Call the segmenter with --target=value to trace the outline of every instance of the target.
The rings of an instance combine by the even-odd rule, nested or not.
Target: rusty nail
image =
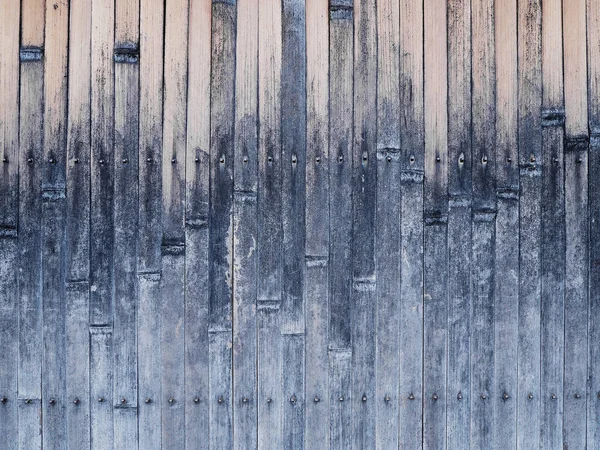
[[[290,399],[291,404],[292,403],[295,403],[297,399],[295,395],[292,395]]]
[[[194,400],[194,403],[198,404],[200,401],[199,397],[194,397],[193,402]]]
[[[314,402],[317,403],[320,401],[320,398],[317,396],[314,397]]]
[[[409,400],[414,400],[415,398],[414,394],[412,393],[410,393],[408,397]]]
[[[435,402],[436,401],[438,400],[438,396],[437,394],[433,394],[432,398]]]
[[[171,396],[168,400],[169,403],[172,404],[174,403],[175,399],[172,397]]]

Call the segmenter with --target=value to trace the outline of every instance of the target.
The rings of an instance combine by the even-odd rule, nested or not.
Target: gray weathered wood
[[[448,90],[454,93],[448,97],[448,112],[450,119],[448,125],[448,191],[449,197],[448,230],[448,367],[447,394],[447,444],[449,448],[464,449],[469,448],[470,435],[470,338],[471,274],[472,249],[471,232],[471,200],[472,196],[471,163],[471,85],[470,81],[471,65],[471,10],[468,3],[459,0],[448,3]]]
[[[90,326],[90,396],[88,400],[76,396],[69,400],[68,408],[89,408],[90,414],[91,448],[98,449],[112,449],[114,445],[113,410],[113,382],[114,370],[112,358],[113,342],[113,331],[111,326]]]
[[[423,216],[424,224],[424,232],[423,347],[423,389],[422,393],[423,415],[423,448],[446,448],[446,418],[447,324],[448,320],[447,301],[448,252],[447,237],[448,201],[447,192],[448,181],[447,92],[447,57],[446,52],[447,38],[446,34],[447,24],[446,9],[443,2],[436,0],[429,0],[424,3],[424,35],[425,47],[424,58],[425,144],[425,175]]]
[[[268,1],[259,6],[259,21],[258,98],[259,129],[258,142],[258,191],[257,208],[258,212],[257,231],[257,297],[258,331],[258,449],[283,448],[283,416],[282,365],[283,347],[281,335],[282,269],[283,260],[282,209],[282,192],[281,125],[282,24],[282,2]]]
[[[518,2],[517,9],[518,46],[518,72],[517,76],[518,96],[518,164],[520,169],[519,212],[519,321],[517,361],[518,365],[517,434],[517,448],[538,448],[540,440],[540,414],[541,396],[551,395],[540,391],[540,348],[541,242],[541,212],[540,208],[541,198],[541,123],[540,114],[542,97],[541,85],[541,1]]]
[[[275,445],[279,448],[283,448],[282,431],[282,418],[283,396],[281,379],[279,375],[281,371],[283,345],[280,330],[279,302],[261,301],[259,298],[257,308],[257,325],[258,329],[257,348],[258,404],[258,449],[268,449]]]
[[[233,205],[234,109],[235,63],[236,41],[235,37],[236,15],[236,5],[227,3],[213,3],[212,12],[212,47],[210,176],[211,185],[209,211],[209,354],[210,430],[210,448],[232,448],[232,409],[233,401],[231,389],[232,350],[232,307],[231,303],[232,285],[233,221],[232,215]]]
[[[20,103],[19,164],[22,168],[19,178],[19,260],[18,264],[19,308],[18,381],[18,398],[41,399],[42,347],[42,284],[39,276],[42,265],[41,239],[42,233],[40,218],[42,209],[41,186],[41,169],[43,137],[43,64],[40,60],[21,64],[20,93]],[[19,409],[19,449],[40,449],[42,444],[41,430],[39,426],[41,415],[41,401]]]
[[[304,330],[304,283],[305,255],[306,145],[306,15],[304,2],[299,0],[283,0],[282,5],[282,56],[281,79],[281,108],[284,118],[281,122],[282,239],[285,250],[282,260],[282,301],[281,305],[282,359],[283,427],[282,431],[283,449],[302,449],[304,445],[304,419],[305,413],[304,378]]]
[[[2,238],[0,242],[0,254],[1,258],[0,269],[0,350],[6,358],[0,369],[0,395],[4,401],[0,405],[0,445],[8,449],[17,449],[19,424],[17,411],[26,406],[34,410],[39,408],[39,399],[30,404],[24,405],[19,404],[25,400],[18,399],[18,381],[17,377],[18,369],[18,331],[15,325],[18,319],[18,307],[16,301],[17,274],[14,269],[17,263],[17,240]]]
[[[138,133],[139,129],[138,112],[139,67],[137,63],[119,63],[115,63],[115,137],[114,160],[114,255],[115,287],[113,349],[114,373],[114,396],[113,403],[116,407],[114,418],[114,447],[124,449],[137,445],[137,409],[138,405],[137,366],[137,315],[138,299],[137,272],[138,184],[133,181],[138,179]],[[125,36],[114,36],[118,46],[115,50],[115,60],[123,48],[128,49],[133,45],[124,46],[118,42],[126,40]]]
[[[106,0],[92,0],[91,71],[91,154],[90,162],[91,172],[90,284],[90,325],[110,325],[113,319],[114,273],[114,233],[113,210],[114,185],[114,66],[112,54],[114,43],[114,1]]]
[[[598,317],[600,317],[600,292],[596,289],[590,289],[589,294],[588,341],[588,372],[589,376],[587,422],[587,444],[589,449],[600,444],[600,374],[598,370],[600,362],[600,323]],[[589,218],[590,234],[589,257],[589,286],[600,286],[600,239],[591,238],[600,225],[600,186],[595,183],[589,183],[588,197],[589,201]],[[600,136],[593,136],[590,140],[588,166],[588,172],[589,180],[596,180],[600,174]],[[596,121],[597,117],[590,115],[590,119]]]
[[[540,443],[543,448],[561,448],[563,440],[562,424],[563,412],[564,332],[565,276],[565,237],[564,156],[563,152],[564,132],[564,112],[562,58],[562,14],[560,1],[548,1],[543,4],[542,15],[542,81],[543,85],[542,114],[542,201],[541,212],[542,216],[541,247],[542,254],[541,283],[541,369],[541,392],[546,393],[542,401]],[[556,401],[549,397],[547,393],[556,393]]]
[[[304,366],[305,356],[304,352],[305,344],[305,339],[304,334],[298,333],[295,334],[287,333],[282,335],[282,351],[283,355],[282,360],[284,376],[282,381],[283,407],[283,423],[282,427],[283,433],[283,449],[304,449],[304,418],[305,404],[304,387],[305,373]]]
[[[375,235],[375,274],[367,270],[363,275],[364,283],[354,285],[363,289],[354,295],[362,295],[362,299],[376,305],[377,322],[368,324],[373,332],[377,329],[376,375],[376,393],[373,399],[366,399],[376,404],[376,437],[374,441],[376,448],[398,448],[399,392],[400,357],[399,353],[400,311],[397,297],[400,290],[401,252],[401,223],[399,219],[401,210],[400,163],[401,151],[400,132],[399,39],[399,5],[395,2],[379,2],[377,10],[377,124],[377,139],[375,153],[369,134],[374,132],[365,122],[371,121],[372,112],[363,111],[361,128],[366,131],[355,151],[356,165],[362,169],[355,176],[355,193],[360,200],[364,216],[361,226]],[[366,245],[356,245],[355,250],[368,250],[355,256],[356,264],[370,264],[372,257],[369,253],[371,240],[358,229],[354,234],[366,240]],[[371,192],[371,186],[361,194],[362,184],[374,179],[372,166],[376,168],[376,193]],[[371,292],[377,273],[375,302]],[[376,205],[376,215],[372,218],[369,209]],[[355,103],[365,105],[366,98],[362,98]],[[355,351],[362,352],[356,342]],[[368,260],[358,262],[357,257]],[[374,233],[369,228],[375,227]],[[363,172],[365,176],[361,184]]]
[[[138,294],[137,317],[138,390],[139,404],[138,422],[139,448],[161,449],[161,407],[163,398],[160,385],[161,377],[160,363],[161,303],[160,283],[162,226],[161,222],[162,208],[161,166],[162,154],[163,86],[163,37],[164,11],[163,4],[156,4],[150,1],[140,1],[140,54],[139,129],[138,236],[137,244]]]
[[[238,4],[237,44],[236,61],[236,82],[234,186],[233,299],[233,403],[235,410],[233,428],[233,449],[256,449],[258,444],[256,439],[258,422],[257,415],[258,404],[257,389],[257,322],[256,318],[257,282],[257,198],[258,176],[258,119],[257,115],[258,101],[258,2],[240,0]]]
[[[586,2],[576,1],[562,6],[564,56],[563,61],[564,77],[565,130],[566,144],[564,150],[565,226],[565,265],[564,351],[563,420],[563,448],[586,448],[587,428],[587,408],[589,380],[588,361],[588,322],[589,296],[588,261],[589,253],[588,188],[588,162],[589,138],[587,72],[586,50],[582,42],[586,42]],[[589,401],[600,400],[592,397]]]
[[[493,445],[494,413],[494,404],[499,401],[506,401],[507,392],[494,392],[494,332],[493,328],[495,296],[494,291],[495,220],[496,210],[495,161],[495,77],[494,2],[486,0],[474,0],[472,4],[472,169],[473,210],[472,215],[472,272],[471,341],[470,345],[471,357],[471,430],[470,445],[476,448],[489,448]]]
[[[306,229],[305,307],[306,329],[305,354],[305,394],[306,414],[304,438],[306,448],[329,447],[329,419],[328,304],[329,211],[328,140],[329,88],[328,84],[329,50],[329,3],[318,0],[308,0],[306,4],[307,74],[307,138],[306,161]]]
[[[139,448],[156,449],[161,449],[161,406],[160,363],[160,328],[161,324],[160,307],[160,273],[140,273],[138,277],[138,288],[139,295],[138,299],[137,314],[138,345],[137,349],[138,359],[138,389],[139,405],[138,420]]]
[[[67,77],[68,21],[69,10],[68,2],[61,1],[46,5],[46,18],[44,60],[44,147],[42,167],[42,225],[43,229],[42,242],[42,305],[43,311],[42,398],[54,398],[57,403],[43,402],[42,417],[43,447],[50,449],[60,449],[66,446],[66,420],[65,409],[74,406],[66,396],[65,368],[66,364],[65,345],[65,271],[63,263],[65,255],[65,230],[66,144],[66,129],[63,125],[67,117]]]
[[[190,23],[195,24],[189,27],[188,46],[188,106],[187,129],[186,181],[185,278],[185,392],[186,448],[204,450],[209,448],[209,382],[208,335],[208,223],[209,179],[210,115],[211,19],[212,2],[208,0],[195,0],[190,3]]]
[[[77,61],[82,65],[70,64],[69,69],[68,129],[67,144],[66,240],[66,396],[67,406],[71,406],[69,399],[79,398],[86,400],[83,407],[66,407],[67,421],[67,448],[90,448],[90,412],[88,400],[90,396],[90,345],[89,322],[90,270],[90,142],[91,98],[90,94],[91,76],[91,0],[70,5],[71,24],[69,32],[71,42],[81,42],[81,46],[69,46],[69,57],[71,61]]]
[[[351,351],[347,349],[329,349],[329,370],[330,394],[329,398],[330,420],[330,435],[329,440],[331,449],[344,449],[351,448],[352,444],[351,398]]]
[[[594,182],[600,175],[600,60],[598,56],[600,48],[592,43],[598,41],[600,34],[600,5],[596,2],[587,2],[587,43],[588,57],[587,61],[588,117],[590,136],[588,163],[589,246],[589,287],[588,348],[588,384],[587,419],[587,444],[588,448],[600,447],[600,379],[600,319],[600,290],[591,287],[600,286],[600,239],[596,239],[596,233],[600,226],[600,185]]]
[[[586,405],[588,385],[588,328],[588,213],[588,140],[570,140],[567,134],[564,160],[565,164],[565,261],[566,265],[565,280],[564,336],[563,444],[571,448],[586,448]]]
[[[351,183],[353,146],[352,130],[353,80],[353,12],[351,7],[342,2],[330,2],[330,85],[329,89],[330,105],[329,140],[329,203],[336,206],[330,212],[329,235],[329,346],[330,370],[329,374],[330,406],[330,448],[348,448],[352,440],[352,403],[354,399],[351,390],[352,329],[348,309],[351,299],[352,282],[348,275],[352,270],[351,254],[352,250],[352,187]]]
[[[162,171],[162,258],[161,292],[162,298],[161,348],[162,444],[176,448],[185,448],[185,367],[185,326],[184,322],[185,310],[184,298],[185,290],[185,206],[186,195],[185,184],[187,94],[187,54],[188,48],[185,44],[188,40],[188,15],[189,1],[183,0],[166,2],[165,9],[165,41],[164,46],[165,56],[164,67],[165,71],[164,88]]]
[[[495,260],[494,349],[494,415],[493,446],[497,448],[514,449],[516,445],[517,428],[516,423],[518,399],[523,397],[523,393],[518,391],[517,378],[518,324],[518,293],[519,235],[514,231],[518,229],[518,193],[519,179],[517,133],[517,6],[516,1],[495,2],[496,80],[495,162],[497,207],[496,224]]]
[[[400,98],[401,112],[400,123],[402,149],[401,162],[401,245],[400,328],[400,348],[409,349],[400,353],[400,371],[399,378],[400,386],[398,438],[401,446],[408,449],[422,446],[422,426],[423,346],[423,184],[425,154],[424,113],[424,63],[423,21],[416,19],[423,16],[423,3],[403,0],[400,4]],[[417,401],[407,400],[412,392]],[[407,257],[412,254],[415,260]]]
[[[356,3],[354,13],[354,39],[361,44],[354,47],[354,106],[353,147],[349,157],[352,161],[352,235],[351,244],[352,258],[351,265],[352,281],[350,317],[352,341],[352,447],[359,449],[376,448],[376,406],[379,402],[376,393],[376,330],[375,239],[375,223],[377,183],[377,150],[378,146],[377,123],[377,33],[378,17],[375,2],[361,1]],[[398,119],[398,74],[396,69],[396,89],[394,101],[396,105],[396,119]],[[396,55],[396,68],[398,60]]]

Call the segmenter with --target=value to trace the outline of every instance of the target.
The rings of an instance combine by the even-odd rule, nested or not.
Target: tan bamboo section
[[[600,449],[600,0],[1,0],[0,9],[0,450],[183,449]]]

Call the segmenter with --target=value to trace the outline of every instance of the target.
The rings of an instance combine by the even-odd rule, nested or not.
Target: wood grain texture
[[[541,250],[542,254],[541,285],[541,320],[544,325],[541,329],[541,392],[546,393],[542,403],[540,445],[546,448],[559,448],[563,441],[563,392],[565,363],[564,343],[565,269],[565,183],[564,160],[564,114],[562,56],[562,19],[561,2],[552,1],[544,3],[542,11],[542,81],[543,85],[542,112],[543,127],[542,132],[542,213]],[[555,400],[548,396],[549,391],[557,396]]]
[[[600,243],[600,112],[600,6],[597,0],[424,0],[163,0],[52,0],[6,0],[0,10],[0,449],[305,449],[340,448],[464,449],[597,448],[600,441],[599,321]]]
[[[442,1],[429,0],[424,3],[424,39],[425,43],[424,58],[425,150],[424,214],[423,269],[423,387],[422,395],[423,413],[423,449],[446,448],[447,438],[445,417],[447,408],[446,375],[448,365],[447,350],[448,312],[447,306],[448,258],[447,222],[448,218],[448,163],[447,54],[445,50],[447,45],[447,24],[446,9]]]
[[[376,448],[397,448],[399,435],[396,426],[399,420],[399,387],[400,359],[397,351],[400,339],[400,311],[397,300],[401,279],[401,237],[399,217],[401,213],[400,160],[402,156],[400,134],[400,26],[399,2],[379,2],[377,10],[377,74],[376,143],[375,150],[365,135],[355,150],[355,164],[362,169],[355,175],[357,179],[355,191],[366,217],[362,221],[362,227],[355,231],[354,240],[371,242],[364,232],[375,235],[375,253],[372,257],[367,253],[361,259],[370,256],[370,260],[362,261],[355,259],[357,264],[365,265],[374,259],[375,263],[374,273],[366,272],[363,276],[364,282],[360,285],[364,304],[374,304],[376,323],[354,324],[373,333],[376,329],[376,391],[374,401],[376,405],[376,434],[374,442]],[[364,111],[362,121],[370,120],[373,112]],[[367,188],[366,181],[375,181],[376,191]],[[355,343],[354,347],[359,351],[367,345]],[[367,246],[355,245],[356,249],[372,250]],[[365,105],[365,99],[359,99],[361,103]],[[363,125],[368,132],[373,131]],[[370,211],[375,205],[374,214]]]
[[[449,200],[448,223],[448,367],[447,390],[447,444],[449,448],[463,449],[469,448],[470,438],[470,418],[471,404],[466,395],[470,390],[471,365],[470,360],[470,330],[472,238],[471,219],[472,191],[471,106],[471,9],[467,1],[448,1],[448,89],[455,94],[448,96],[448,115],[453,118],[448,122],[448,190]]]
[[[209,358],[205,350],[208,346],[208,231],[210,123],[211,26],[212,5],[210,0],[196,0],[189,3],[189,22],[198,26],[189,26],[188,36],[187,140],[185,167],[186,196],[185,201],[185,324],[185,400],[185,449],[208,449],[209,419]]]
[[[74,64],[69,65],[67,141],[67,159],[66,180],[67,184],[66,201],[67,228],[66,233],[66,375],[66,399],[78,398],[90,399],[90,343],[89,320],[90,276],[90,206],[91,109],[91,53],[92,1],[71,4],[69,35],[70,42],[79,42],[81,45],[69,45],[69,61],[79,61],[81,68]],[[89,408],[67,408],[67,448],[89,448],[91,439],[90,417]]]
[[[256,449],[258,444],[256,438],[258,430],[257,361],[257,244],[258,136],[258,36],[259,2],[252,0],[248,1],[240,0],[238,4],[238,16],[236,58],[236,73],[234,179],[233,305],[233,398],[237,414],[234,415],[233,432],[234,438],[233,447],[237,449]]]
[[[517,448],[539,447],[540,433],[527,431],[540,429],[540,404],[550,393],[540,392],[540,313],[541,279],[541,157],[542,148],[540,111],[542,102],[541,63],[541,2],[534,2],[517,3],[518,51],[518,70],[517,74],[518,98],[518,164],[520,169],[519,182],[519,265],[518,346],[517,361],[518,367]]]
[[[329,144],[329,0],[307,0],[306,5],[306,63],[307,79],[306,92],[307,98],[306,203],[305,218],[306,224],[305,253],[305,324],[306,328],[305,355],[305,392],[306,412],[304,437],[306,448],[317,448],[321,446],[329,447],[329,416],[328,308],[329,217]]]
[[[19,178],[19,229],[21,237],[18,243],[19,252],[18,271],[18,350],[18,398],[41,399],[42,349],[42,284],[39,276],[42,266],[42,228],[39,220],[42,210],[40,161],[42,161],[43,133],[43,81],[44,75],[43,64],[40,60],[21,64],[20,70],[19,121],[19,165],[22,169]],[[42,449],[42,434],[39,426],[41,417],[41,400],[31,404],[20,404],[18,416],[18,445],[20,449]],[[21,31],[21,47],[38,46],[43,43],[43,25],[40,33],[35,32],[43,23],[43,2],[36,5],[23,4]],[[42,19],[34,17],[41,9]]]

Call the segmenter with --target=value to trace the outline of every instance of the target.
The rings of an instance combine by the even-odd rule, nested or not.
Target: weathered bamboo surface
[[[600,449],[600,0],[2,0],[0,10],[0,450],[183,449]]]

